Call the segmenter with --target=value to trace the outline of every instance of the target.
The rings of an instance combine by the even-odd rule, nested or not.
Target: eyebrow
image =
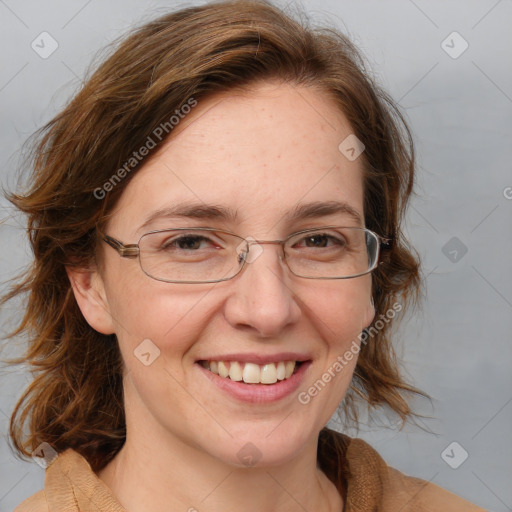
[[[228,208],[218,205],[211,205],[200,203],[185,202],[177,204],[171,207],[162,208],[151,213],[145,220],[137,231],[140,231],[148,226],[158,219],[182,218],[193,219],[201,219],[225,221],[234,223],[237,219],[238,214],[238,210],[234,211]],[[363,220],[359,212],[347,203],[339,201],[316,201],[314,202],[299,204],[291,211],[284,215],[284,220],[291,222],[301,220],[318,218],[338,214],[345,214],[352,218],[358,225],[363,226]]]

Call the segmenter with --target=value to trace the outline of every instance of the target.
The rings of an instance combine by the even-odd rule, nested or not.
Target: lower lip
[[[311,360],[302,363],[295,373],[286,380],[278,381],[274,384],[247,384],[242,381],[234,381],[228,378],[223,378],[200,365],[196,363],[198,367],[212,383],[216,384],[222,391],[235,398],[243,402],[256,403],[269,403],[278,401],[292,394],[300,385],[304,379],[305,373],[311,364]]]

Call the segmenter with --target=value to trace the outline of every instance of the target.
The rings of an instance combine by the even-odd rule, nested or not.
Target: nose
[[[292,289],[293,285],[290,278],[290,273],[285,263],[282,259],[282,249],[278,245],[268,244],[253,244],[250,248],[248,260],[242,272],[230,281],[231,287],[229,297],[225,304],[225,318],[235,328],[255,331],[259,337],[276,337],[285,329],[298,321],[301,314],[299,303]]]

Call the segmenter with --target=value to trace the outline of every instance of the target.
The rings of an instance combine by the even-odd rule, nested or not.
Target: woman
[[[29,231],[35,257],[31,270],[4,300],[28,292],[26,316],[14,334],[29,333],[31,344],[23,361],[39,371],[12,414],[10,436],[20,455],[40,457],[47,465],[44,489],[22,503],[15,511],[270,510],[404,510],[483,510],[436,486],[393,470],[366,442],[324,428],[341,402],[347,418],[357,420],[357,395],[373,406],[388,406],[405,422],[412,414],[403,394],[422,393],[406,383],[399,374],[389,338],[390,326],[419,292],[419,263],[400,231],[401,222],[414,181],[413,146],[407,126],[389,98],[368,78],[356,49],[341,33],[309,30],[266,2],[237,1],[214,3],[169,14],[139,28],[103,63],[67,107],[46,126],[35,158],[31,188],[24,194],[13,194],[9,199],[29,217]],[[29,437],[22,433],[29,419]]]

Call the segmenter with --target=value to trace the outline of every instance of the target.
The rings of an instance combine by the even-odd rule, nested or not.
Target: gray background
[[[409,425],[399,433],[385,413],[362,427],[358,435],[372,444],[389,464],[408,474],[430,480],[492,511],[512,511],[512,442],[511,438],[512,410],[511,339],[512,313],[512,206],[511,137],[512,90],[511,45],[512,4],[510,0],[453,1],[399,0],[320,0],[301,2],[313,21],[333,23],[353,38],[369,59],[373,73],[400,104],[414,132],[419,158],[419,186],[409,214],[407,232],[422,256],[427,289],[423,310],[404,324],[397,339],[397,349],[403,356],[405,372],[413,382],[433,397],[433,403],[417,402],[418,410],[434,418],[420,423],[427,431]],[[52,117],[78,87],[86,69],[96,52],[135,23],[191,2],[110,1],[0,0],[0,19],[1,181],[10,189],[15,183],[21,143],[37,128]],[[21,369],[2,369],[0,376],[0,512],[10,511],[24,499],[43,487],[44,471],[37,464],[17,461],[7,445],[8,416],[28,377]],[[13,276],[29,259],[20,220],[2,198],[0,258],[0,281]],[[43,60],[30,46],[42,31],[48,31],[60,46],[51,56]],[[455,30],[470,44],[457,59],[447,54],[441,43]],[[461,445],[448,452],[453,465],[466,450],[469,458],[453,470],[440,455],[453,441]],[[2,331],[8,330],[9,319],[20,310],[12,305],[2,311]],[[452,36],[446,42],[452,55],[461,50],[463,41]],[[7,355],[18,354],[22,346],[10,343]]]

